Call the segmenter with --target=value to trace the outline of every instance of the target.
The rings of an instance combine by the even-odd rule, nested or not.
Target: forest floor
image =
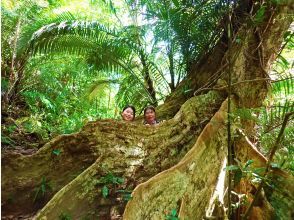
[[[25,133],[22,131],[18,129],[14,130],[13,133],[7,133],[5,130],[5,125],[2,124],[2,138],[1,149],[2,157],[6,155],[6,153],[18,153],[24,155],[31,155],[35,153],[40,147],[40,141],[43,141],[38,138],[36,134],[33,133],[29,134]]]
[[[24,120],[29,118],[27,112],[20,107],[16,107],[9,111],[2,109],[1,116],[1,148],[2,158],[9,152],[18,153],[24,155],[32,155],[47,142],[52,137],[44,138],[37,132],[32,131],[30,132],[25,128],[24,123],[20,120]]]
[[[5,117],[5,113],[2,117],[2,122],[1,126],[2,130],[1,135],[1,159],[2,159],[9,155],[14,154],[31,155],[35,153],[39,148],[40,144],[40,140],[35,133],[27,134],[22,129],[15,124],[15,120],[10,117]],[[13,220],[11,219],[25,220],[32,219],[35,213],[24,215],[18,215],[17,213],[14,215],[1,216],[1,220]]]
[[[21,125],[20,127],[16,121],[18,117],[14,114],[5,114],[5,112],[2,112],[1,123],[1,158],[3,162],[3,158],[8,157],[12,154],[31,155],[37,152],[39,148],[43,146],[47,140],[43,140],[38,134],[34,133],[27,133]],[[19,215],[19,212],[14,214],[7,215],[5,216],[1,215],[1,220],[16,220],[14,219],[23,220],[28,220],[33,218],[36,213],[32,213],[24,215]]]

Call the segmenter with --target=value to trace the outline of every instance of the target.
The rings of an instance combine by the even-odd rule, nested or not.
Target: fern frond
[[[98,80],[92,83],[88,89],[87,90],[85,96],[89,102],[91,102],[98,96],[102,94],[104,94],[105,90],[108,89],[111,84],[118,84],[119,82],[119,80],[104,79],[105,80]]]
[[[125,77],[124,77],[120,85],[118,93],[116,95],[116,101],[118,104],[119,108],[123,108],[125,105],[130,104],[134,105],[137,109],[142,109],[147,103],[151,103],[152,102],[152,98],[148,92],[148,91],[138,84],[137,80],[133,75],[129,75]]]
[[[294,102],[294,96],[293,98],[294,90],[294,77],[291,73],[287,74],[286,73],[284,74],[279,76],[279,78],[271,84],[271,88],[272,94],[276,96],[281,97],[281,99],[285,99],[287,97],[293,100]]]
[[[75,17],[69,12],[64,12],[64,13],[57,15],[47,15],[49,14],[43,15],[39,15],[39,17],[33,22],[29,25],[26,25],[23,27],[21,36],[17,43],[18,52],[17,50],[18,57],[19,56],[25,53],[25,51],[29,49],[31,45],[31,40],[34,35],[35,32],[49,23],[58,23],[64,21],[65,19],[69,21],[71,20],[75,20]]]

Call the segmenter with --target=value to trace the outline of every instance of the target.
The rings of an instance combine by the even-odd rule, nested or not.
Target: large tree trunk
[[[213,216],[225,218],[221,207],[218,213],[215,205],[226,201],[210,200],[215,194],[215,187],[227,154],[227,130],[226,126],[227,104],[227,72],[231,72],[233,80],[232,99],[235,108],[252,107],[260,106],[267,92],[268,85],[266,72],[269,68],[274,56],[279,50],[283,34],[292,22],[286,15],[291,12],[290,1],[276,6],[268,4],[263,23],[258,26],[250,26],[246,21],[235,30],[236,37],[243,39],[241,43],[234,42],[229,48],[224,36],[211,54],[206,58],[206,62],[199,62],[192,68],[188,78],[184,81],[158,110],[159,117],[170,119],[154,127],[147,127],[137,123],[128,123],[110,120],[106,120],[89,123],[78,133],[57,137],[48,143],[32,156],[24,156],[17,154],[3,154],[2,162],[2,210],[5,215],[13,213],[25,214],[34,212],[41,208],[35,219],[56,219],[67,214],[76,219],[88,218],[93,219],[121,219],[124,212],[124,219],[164,219],[174,208],[182,219],[200,219]],[[236,137],[234,150],[237,158],[244,163],[248,158],[256,160],[256,166],[264,166],[266,160],[248,142],[244,142],[244,136]],[[273,210],[265,198],[256,206],[251,215],[251,219],[271,219]],[[255,187],[244,181],[235,189],[249,195],[248,186]],[[215,91],[200,95],[203,91],[207,91],[209,86],[201,87],[212,78],[211,85],[216,85]],[[277,170],[274,174],[286,177],[283,181],[291,186],[293,178]],[[241,121],[245,133],[252,128],[252,123]],[[133,188],[132,198],[126,206],[124,199]],[[284,191],[288,196],[294,198],[290,188]],[[187,84],[189,92],[182,92]],[[50,192],[48,185],[49,181],[52,187]],[[237,132],[236,125],[231,130]],[[40,192],[45,192],[36,196],[36,192]],[[123,177],[123,181],[117,177]]]

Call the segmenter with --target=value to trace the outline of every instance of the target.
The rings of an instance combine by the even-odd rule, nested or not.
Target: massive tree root
[[[206,126],[198,138],[194,146],[177,165],[157,175],[146,182],[138,186],[133,193],[133,198],[128,204],[124,213],[124,219],[163,219],[174,209],[178,210],[180,219],[202,219],[205,215],[205,211],[208,207],[210,198],[215,188],[217,180],[223,161],[227,154],[226,146],[227,140],[226,118],[227,112],[227,102],[224,102],[220,109]]]
[[[171,145],[166,149],[162,143],[166,136],[170,138],[171,133],[166,131],[184,121],[186,125],[191,126],[191,121],[195,114],[191,114],[191,108],[195,107],[196,102],[200,102],[200,97],[195,97],[187,102],[173,119],[162,124],[158,127],[144,127],[150,131],[148,141],[156,139],[158,134],[161,139],[161,144],[157,145],[159,151],[155,156],[147,152],[153,146],[142,144],[142,140],[127,146],[116,144],[109,152],[102,155],[89,167],[82,173],[58,192],[37,215],[35,219],[55,219],[66,214],[76,219],[88,218],[93,219],[99,218],[106,219],[121,219],[123,214],[123,219],[164,219],[174,210],[180,219],[226,218],[224,200],[225,192],[221,193],[223,197],[211,199],[214,195],[219,175],[224,169],[223,164],[227,154],[227,129],[226,125],[227,113],[227,102],[225,101],[199,135],[196,142],[184,157],[173,158],[177,152],[170,154]],[[250,159],[254,159],[254,167],[265,167],[266,160],[254,147],[249,140],[241,135],[237,140],[235,144],[236,158],[243,163]],[[274,210],[264,195],[260,201],[254,208],[249,219],[272,219],[274,215]],[[273,181],[287,186],[283,193],[288,198],[292,198],[294,193],[291,189],[293,178],[279,170],[272,173],[283,180],[274,179]],[[251,202],[255,186],[247,179],[243,179],[235,187],[235,192],[247,195],[247,199]],[[132,197],[124,210],[125,203],[122,197],[131,190],[138,185],[132,193]],[[103,197],[103,189],[106,185],[110,191],[108,196]],[[215,204],[210,216],[206,215],[211,205],[211,201]],[[119,182],[112,179],[123,176],[124,181]],[[165,157],[174,162],[167,164],[163,163]],[[175,136],[177,145],[184,139]],[[201,96],[206,98],[211,97],[213,93]],[[239,214],[243,212],[245,206],[241,206]],[[156,158],[162,158],[155,163],[151,163]],[[285,206],[291,207],[291,199]],[[291,213],[284,213],[285,217],[290,217]],[[224,100],[220,96],[218,100]],[[107,176],[113,176],[107,180]],[[135,128],[140,129],[141,125]],[[279,192],[273,193],[279,195]]]
[[[8,160],[10,169],[4,169],[4,177],[9,176],[9,172],[15,173],[9,180],[4,178],[3,184],[6,188],[5,192],[17,196],[26,189],[27,197],[23,200],[9,201],[9,197],[3,196],[5,207],[12,209],[17,206],[23,208],[18,212],[25,213],[29,207],[32,211],[35,207],[33,197],[29,197],[37,186],[38,181],[44,174],[52,185],[60,188],[53,188],[55,195],[37,215],[35,219],[57,219],[67,214],[75,219],[89,218],[116,219],[121,218],[126,202],[122,198],[136,186],[139,185],[134,191],[124,214],[124,219],[163,219],[175,208],[181,218],[196,219],[204,217],[209,204],[209,200],[213,193],[219,172],[226,154],[226,101],[210,121],[215,109],[219,109],[220,105],[224,98],[216,93],[211,93],[190,99],[184,104],[178,114],[172,119],[161,124],[157,127],[148,127],[141,125],[110,121],[101,121],[90,123],[80,133],[59,137],[45,145],[36,155],[28,156],[15,155],[14,160]],[[240,160],[245,161],[249,158],[256,159],[258,166],[264,166],[265,160],[258,152],[245,145],[243,140],[240,149],[236,148]],[[87,164],[96,157],[98,159],[72,180],[65,179],[67,175],[74,174],[79,166]],[[101,191],[106,185],[110,192],[104,198]],[[56,155],[51,152],[60,149],[60,154]],[[114,181],[118,177],[123,177],[124,181]],[[8,188],[12,182],[15,187]],[[40,166],[29,166],[35,163]],[[25,170],[31,173],[26,174]],[[31,185],[27,185],[28,181]]]
[[[114,176],[124,177],[125,181],[122,188],[132,188],[158,173],[176,164],[194,144],[203,127],[207,124],[214,113],[218,110],[220,105],[224,98],[215,92],[212,92],[205,95],[193,98],[186,102],[182,107],[178,114],[172,119],[162,123],[157,127],[148,127],[137,124],[130,124],[123,122],[108,120],[90,123],[83,128],[81,132],[75,134],[58,137],[47,144],[34,155],[30,156],[14,155],[4,155],[3,162],[3,172],[2,187],[6,189],[2,195],[2,199],[4,210],[9,213],[17,211],[23,214],[27,212],[31,212],[37,209],[36,204],[40,203],[35,197],[35,192],[41,185],[42,176],[52,187],[52,192],[48,191],[40,202],[45,202],[63,187],[80,181],[85,174],[91,168],[85,169],[95,162],[95,171],[92,178],[84,181],[84,186],[88,184],[90,188],[95,186],[100,178],[111,172]],[[102,196],[100,191],[103,184],[99,186],[95,191],[98,196],[94,196],[95,200]],[[59,205],[60,209],[68,205],[63,206]],[[65,208],[64,211],[72,211]],[[98,201],[95,205],[100,206]],[[54,154],[59,151],[59,155]],[[85,190],[82,186],[80,190]],[[56,212],[56,216],[61,214]],[[100,167],[98,170],[97,163]]]

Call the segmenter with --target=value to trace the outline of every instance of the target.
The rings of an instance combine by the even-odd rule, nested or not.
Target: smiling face
[[[134,112],[132,108],[130,107],[126,108],[122,113],[122,117],[124,121],[133,121],[134,119]]]
[[[150,108],[148,108],[145,112],[144,116],[145,118],[145,122],[146,120],[147,124],[154,124],[155,118],[156,120],[156,115],[154,110]]]

